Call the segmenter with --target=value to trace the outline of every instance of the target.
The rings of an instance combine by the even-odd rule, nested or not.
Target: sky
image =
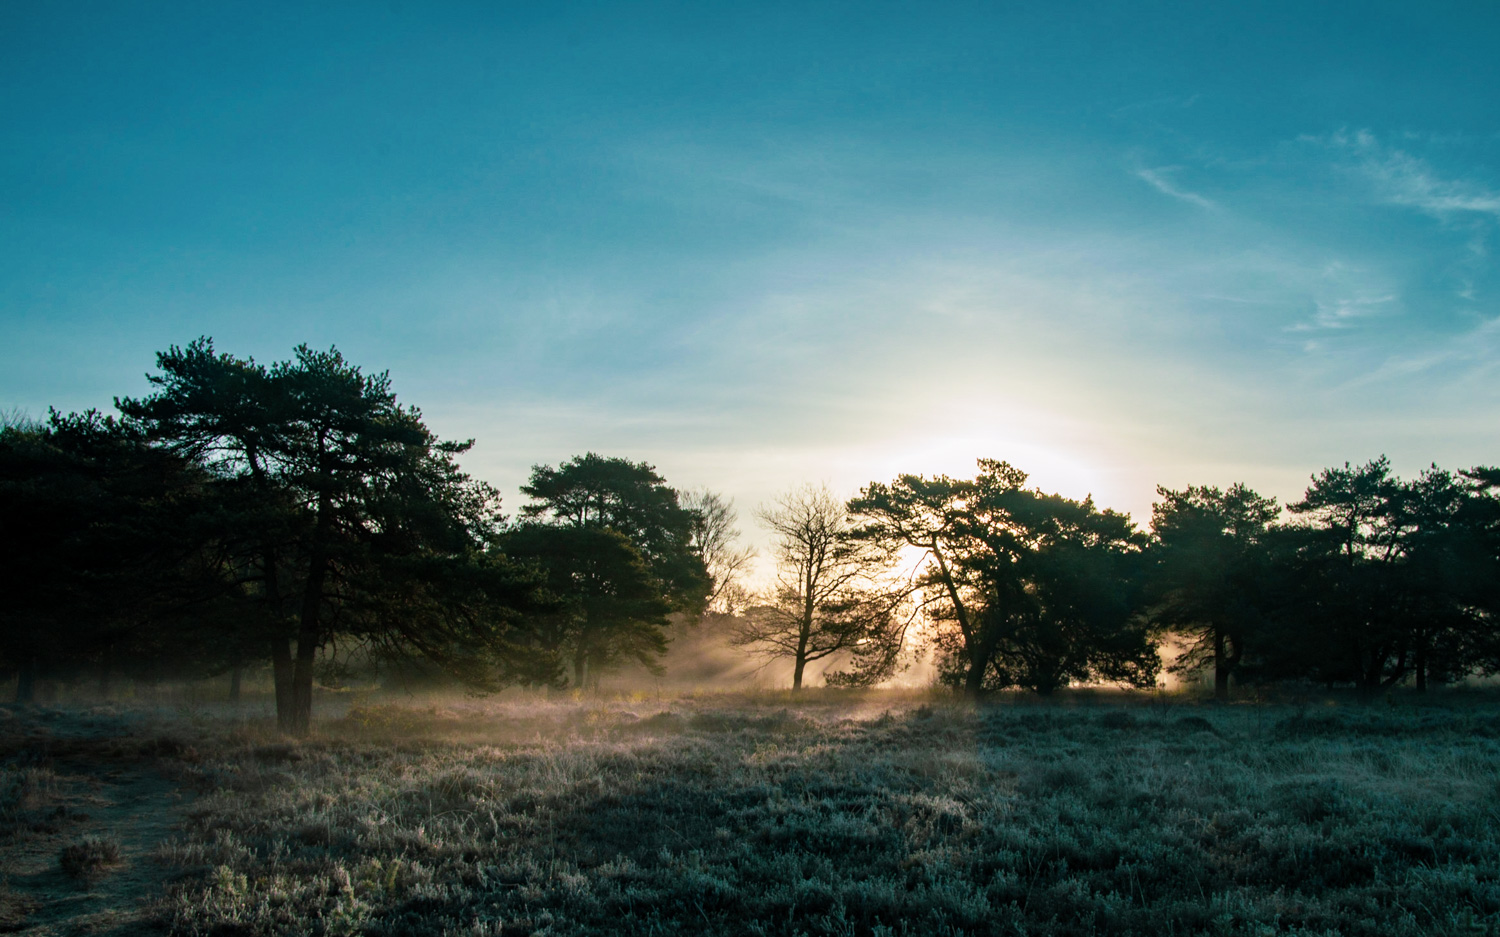
[[[530,468],[590,451],[651,462],[677,488],[709,487],[733,499],[754,542],[753,507],[800,483],[826,483],[841,495],[904,472],[972,476],[978,456],[1011,461],[1039,487],[1148,518],[1157,486],[1243,483],[1293,501],[1318,469],[1388,455],[1397,473],[1500,463],[1500,242],[1500,5],[1476,3],[436,3],[67,3],[8,0],[0,15],[0,410],[98,409],[146,391],[156,351],[209,335],[221,351],[278,362],[303,342],[377,371],[445,437],[477,439],[465,468],[500,487],[512,512]]]

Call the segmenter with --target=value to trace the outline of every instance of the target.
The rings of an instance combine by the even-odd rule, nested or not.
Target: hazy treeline
[[[659,669],[671,626],[709,629],[745,652],[789,661],[798,687],[808,665],[823,662],[830,685],[874,685],[903,670],[918,650],[933,651],[940,680],[975,695],[1012,686],[1046,693],[1078,681],[1154,686],[1166,635],[1188,642],[1176,670],[1212,669],[1220,696],[1236,681],[1310,680],[1374,691],[1410,678],[1418,687],[1500,669],[1495,623],[1500,566],[1500,469],[1429,470],[1413,481],[1393,477],[1385,460],[1321,471],[1298,503],[1282,506],[1241,486],[1162,490],[1147,532],[1125,515],[1028,487],[1023,471],[985,459],[972,480],[908,475],[866,487],[847,503],[821,488],[798,488],[756,513],[773,537],[774,585],[753,594],[739,580],[751,554],[737,545],[732,506],[712,492],[679,493],[649,465],[591,454],[533,469],[518,518],[503,517],[495,489],[462,473],[455,460],[471,443],[437,439],[416,409],[398,403],[386,375],[366,375],[336,352],[298,348],[293,359],[267,366],[219,352],[203,339],[159,354],[149,396],[116,400],[118,415],[52,413],[44,422],[11,419],[0,431],[0,506],[9,561],[1,565],[8,601],[0,606],[0,665],[17,678],[17,699],[29,700],[39,678],[110,679],[231,673],[270,663],[282,729],[306,732],[315,681],[354,652],[370,666],[422,660],[483,691],[510,684],[586,686],[627,663]]]
[[[1301,680],[1377,691],[1410,678],[1418,688],[1500,670],[1500,592],[1500,471],[1489,467],[1454,473],[1433,467],[1414,480],[1394,478],[1384,457],[1363,465],[1326,469],[1314,477],[1303,498],[1285,507],[1242,486],[1159,489],[1149,532],[1140,531],[1122,514],[1025,487],[1026,475],[1006,463],[980,459],[980,473],[971,481],[904,475],[891,484],[871,484],[847,506],[864,523],[853,536],[919,548],[930,558],[917,579],[928,604],[942,680],[975,694],[1007,686],[1046,692],[1075,681],[1106,681],[1137,686],[1153,686],[1160,663],[1157,644],[1170,636],[1186,643],[1172,667],[1181,674],[1211,667],[1218,697],[1227,697],[1232,677],[1242,682]]]

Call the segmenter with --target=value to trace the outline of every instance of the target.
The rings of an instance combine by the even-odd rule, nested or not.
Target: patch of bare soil
[[[177,872],[153,858],[160,845],[173,837],[182,820],[188,795],[159,770],[156,756],[118,745],[124,726],[96,720],[80,723],[75,714],[49,714],[51,718],[10,722],[3,740],[5,759],[13,768],[18,762],[43,780],[14,814],[9,829],[0,832],[0,932],[45,937],[56,935],[132,935],[166,932],[153,906]]]

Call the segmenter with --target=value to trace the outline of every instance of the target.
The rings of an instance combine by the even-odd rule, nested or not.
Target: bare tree
[[[741,580],[755,554],[754,548],[739,546],[736,542],[741,532],[736,527],[737,515],[730,500],[708,489],[699,489],[683,493],[679,502],[682,506],[697,516],[692,537],[712,579],[712,591],[708,598],[707,609],[710,613],[730,614],[743,604]]]
[[[42,426],[42,422],[31,417],[28,412],[18,407],[8,407],[0,410],[0,430],[11,429],[21,432],[30,432],[40,430]]]
[[[801,689],[807,664],[846,652],[855,664],[849,671],[829,675],[829,682],[838,685],[869,684],[895,671],[904,628],[895,615],[907,591],[885,584],[885,575],[892,568],[893,556],[851,536],[852,527],[845,506],[824,486],[803,486],[779,497],[771,506],[757,511],[757,519],[774,534],[776,584],[737,620],[731,642],[770,659],[789,658],[793,663],[793,690]]]

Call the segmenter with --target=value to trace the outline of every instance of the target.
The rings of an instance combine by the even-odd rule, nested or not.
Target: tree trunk
[[[1230,669],[1226,651],[1225,634],[1216,628],[1214,636],[1215,699],[1222,702],[1227,702],[1229,698],[1229,681]]]
[[[270,639],[270,654],[273,667],[273,681],[278,727],[282,733],[291,733],[293,725],[293,666],[289,639],[280,633]],[[284,625],[284,611],[280,586],[277,550],[268,544],[263,547],[262,561],[264,570],[267,607],[270,619],[279,631]],[[252,452],[251,463],[259,483],[265,484]]]
[[[1425,693],[1428,687],[1427,680],[1427,664],[1425,648],[1418,650],[1414,663],[1415,679],[1415,688],[1417,692]]]
[[[243,665],[237,660],[232,667],[229,692],[229,702],[237,707],[241,699],[242,677]]]
[[[580,690],[584,689],[588,670],[587,663],[587,650],[581,646],[575,651],[573,663],[574,677],[574,687]]]
[[[312,702],[313,668],[317,644],[315,631],[299,631],[298,645],[293,672],[292,701],[293,705],[290,723],[290,733],[296,736],[305,738],[310,732]]]
[[[1001,628],[997,626],[995,619],[984,621],[980,630],[967,641],[970,665],[966,674],[964,690],[966,696],[976,700],[981,699],[985,694],[983,683],[989,666],[1000,645]],[[999,622],[1005,622],[1005,613],[1003,609],[996,613]]]
[[[795,692],[801,690],[807,658],[808,647],[814,619],[814,606],[812,600],[813,581],[810,572],[804,583],[805,596],[802,616],[799,626],[798,643],[794,653],[794,669],[792,690]]]
[[[964,689],[965,696],[975,699],[981,698],[983,691],[983,677],[993,650],[989,647],[981,648],[979,636],[975,632],[946,560],[935,537],[928,546],[939,568],[940,576],[954,609],[954,613],[964,641],[964,647],[969,659],[969,667],[965,676]]]
[[[966,674],[964,691],[966,696],[976,700],[982,699],[985,694],[983,683],[989,665],[996,653],[999,643],[998,629],[994,628],[994,622],[989,622],[989,628],[978,634],[970,653],[970,665]]]
[[[317,517],[308,558],[307,576],[302,597],[297,638],[297,650],[292,675],[292,709],[290,723],[290,733],[302,738],[310,734],[314,662],[317,649],[321,642],[320,617],[329,563],[328,542],[333,522],[331,497],[326,487],[326,476],[320,480],[325,486],[318,496]],[[319,468],[321,474],[324,469],[324,441],[320,438]]]
[[[279,636],[271,639],[271,649],[278,729],[285,733],[293,732],[293,664],[289,639]]]
[[[304,599],[304,607],[297,640],[297,649],[292,674],[292,706],[290,722],[290,733],[299,737],[306,737],[310,732],[314,661],[320,638],[318,616],[322,593],[323,574],[320,566],[314,575],[309,575],[308,592]]]
[[[1367,659],[1361,660],[1361,668],[1359,673],[1358,696],[1362,702],[1371,702],[1379,694],[1381,683],[1381,664],[1384,658],[1384,651],[1369,653]]]
[[[14,703],[21,705],[30,704],[35,701],[37,676],[36,661],[34,657],[28,657],[20,663],[18,670],[18,679]]]
[[[965,675],[964,694],[973,699],[979,699],[983,694],[983,680],[988,661],[987,657],[976,654],[971,654],[970,665]]]
[[[314,661],[317,649],[320,643],[319,620],[326,570],[326,558],[320,544],[315,543],[309,563],[309,573],[304,594],[297,638],[297,647],[292,676],[292,706],[290,730],[293,735],[304,737],[310,733]]]

